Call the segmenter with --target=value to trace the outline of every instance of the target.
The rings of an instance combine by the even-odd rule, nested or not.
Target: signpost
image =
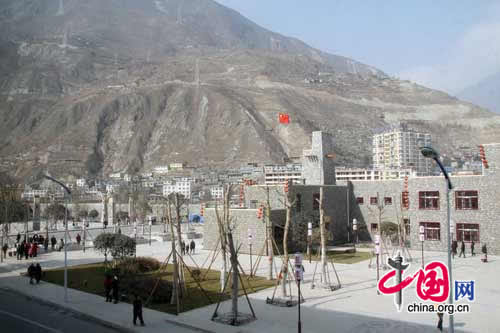
[[[422,263],[422,268],[424,268],[424,246],[425,234],[425,230],[424,226],[420,226],[419,229],[421,245],[421,249]]]
[[[152,229],[152,219],[150,219],[149,222],[149,245],[151,246]]]
[[[298,289],[298,333],[301,333],[301,313],[300,309],[301,297],[300,284],[301,280],[303,280],[302,257],[300,253],[295,254],[295,275],[297,283]]]
[[[137,221],[134,221],[134,233],[135,245],[136,243],[135,247],[136,247],[134,255],[136,258],[137,246]]]
[[[380,246],[380,237],[377,233],[377,235],[375,235],[375,251],[376,255],[377,273],[377,284],[379,280],[379,264]],[[380,294],[380,293],[377,287],[377,294],[381,295]]]
[[[355,247],[357,242],[359,242],[357,231],[357,219],[354,218],[353,221],[353,230],[355,234],[356,238],[356,240],[354,242],[354,249]]]
[[[307,232],[308,238],[308,246],[307,250],[309,258],[309,263],[311,263],[311,252],[312,234],[312,222],[308,222],[308,234]]]
[[[248,243],[249,247],[250,261],[250,277],[254,276],[253,275],[253,271],[252,256],[252,238],[253,238],[252,234],[251,229],[248,229]]]

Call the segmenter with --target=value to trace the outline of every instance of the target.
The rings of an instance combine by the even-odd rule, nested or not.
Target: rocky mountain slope
[[[488,77],[476,84],[468,87],[458,94],[457,96],[461,99],[475,103],[484,107],[488,109],[493,112],[500,113],[500,72]]]
[[[410,120],[414,128],[431,131],[439,149],[450,152],[459,144],[498,141],[499,116],[439,92],[388,77],[381,71],[347,58],[326,54],[299,41],[263,29],[235,12],[209,0],[3,0],[0,6],[0,154],[2,165],[20,176],[47,168],[53,173],[82,173],[98,174],[124,170],[133,172],[176,161],[186,161],[193,165],[224,165],[249,162],[279,162],[288,157],[299,156],[303,148],[308,146],[311,131],[321,129],[334,134],[339,164],[367,164],[371,156],[371,136],[377,129],[401,120]],[[290,125],[280,125],[277,120],[280,112],[290,113],[292,121]]]

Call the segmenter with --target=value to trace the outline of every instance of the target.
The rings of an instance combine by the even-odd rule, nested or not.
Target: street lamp
[[[452,272],[451,249],[451,235],[450,231],[451,227],[450,212],[450,192],[453,188],[450,178],[443,165],[439,159],[439,153],[433,148],[429,146],[424,146],[420,148],[420,149],[423,156],[427,158],[431,158],[437,163],[443,174],[447,182],[446,190],[447,200],[447,243],[448,259],[449,281],[449,304],[452,305],[453,303],[453,287]],[[454,333],[454,322],[453,315],[449,315],[449,332]]]
[[[353,238],[354,248],[356,248],[356,243],[358,242],[357,225],[357,219],[354,218],[352,223],[353,225],[353,230],[355,234],[356,238],[354,240]]]
[[[68,234],[67,207],[67,202],[68,200],[66,198],[65,203],[65,213],[64,222],[65,226],[64,249],[64,301],[68,303],[67,286],[67,238]],[[68,196],[71,201],[71,190],[61,182],[47,175],[44,175],[44,178],[56,183],[61,186],[65,190],[68,195]]]

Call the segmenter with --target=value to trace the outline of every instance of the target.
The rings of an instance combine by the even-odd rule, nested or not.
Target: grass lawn
[[[200,270],[200,279],[206,274],[206,278],[199,282],[210,299],[209,301],[186,269],[185,271],[186,285],[186,290],[181,300],[181,312],[201,307],[218,302],[221,297],[225,300],[230,298],[230,282],[228,283],[225,294],[221,296],[219,292],[220,288],[220,275],[219,271],[209,270]],[[68,287],[105,297],[103,284],[105,276],[105,268],[103,263],[68,267]],[[169,282],[173,282],[173,265],[169,264],[166,270],[162,270],[141,274],[134,276],[123,276],[120,285],[120,294],[128,295],[129,299],[132,299],[132,294],[137,291],[130,287],[131,284],[148,280],[148,285],[154,285],[158,279]],[[254,277],[250,278],[245,275],[241,274],[244,285],[248,294],[274,286],[276,282],[273,280],[269,281],[261,277]],[[45,270],[43,280],[52,283],[60,285],[64,285],[64,269]],[[168,301],[152,302],[146,307],[161,311],[176,314],[176,305],[170,305]],[[144,303],[150,294],[152,287],[148,291],[143,293],[139,292],[142,298]],[[243,289],[240,282],[240,295],[243,295]],[[191,271],[196,268],[190,267]]]

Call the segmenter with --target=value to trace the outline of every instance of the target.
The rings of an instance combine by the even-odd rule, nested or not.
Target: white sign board
[[[312,223],[310,222],[308,222],[308,230],[312,230]]]
[[[357,229],[357,224],[353,224],[353,230],[356,231]]]
[[[377,244],[375,247],[375,252],[376,254],[380,254],[380,245]]]
[[[308,236],[312,236],[312,230],[308,230]]]
[[[252,239],[253,237],[250,233],[248,236],[248,243],[251,244],[252,244]]]
[[[376,234],[378,235],[375,235],[375,244],[378,244],[376,245],[380,244],[380,235]]]
[[[419,232],[420,234],[424,234],[425,233],[425,229],[424,226],[420,226],[419,228]]]
[[[423,242],[425,238],[424,234],[420,234],[420,241]]]
[[[303,280],[303,275],[302,262],[302,258],[301,254],[297,253],[295,256],[295,276],[297,281],[299,281]]]

